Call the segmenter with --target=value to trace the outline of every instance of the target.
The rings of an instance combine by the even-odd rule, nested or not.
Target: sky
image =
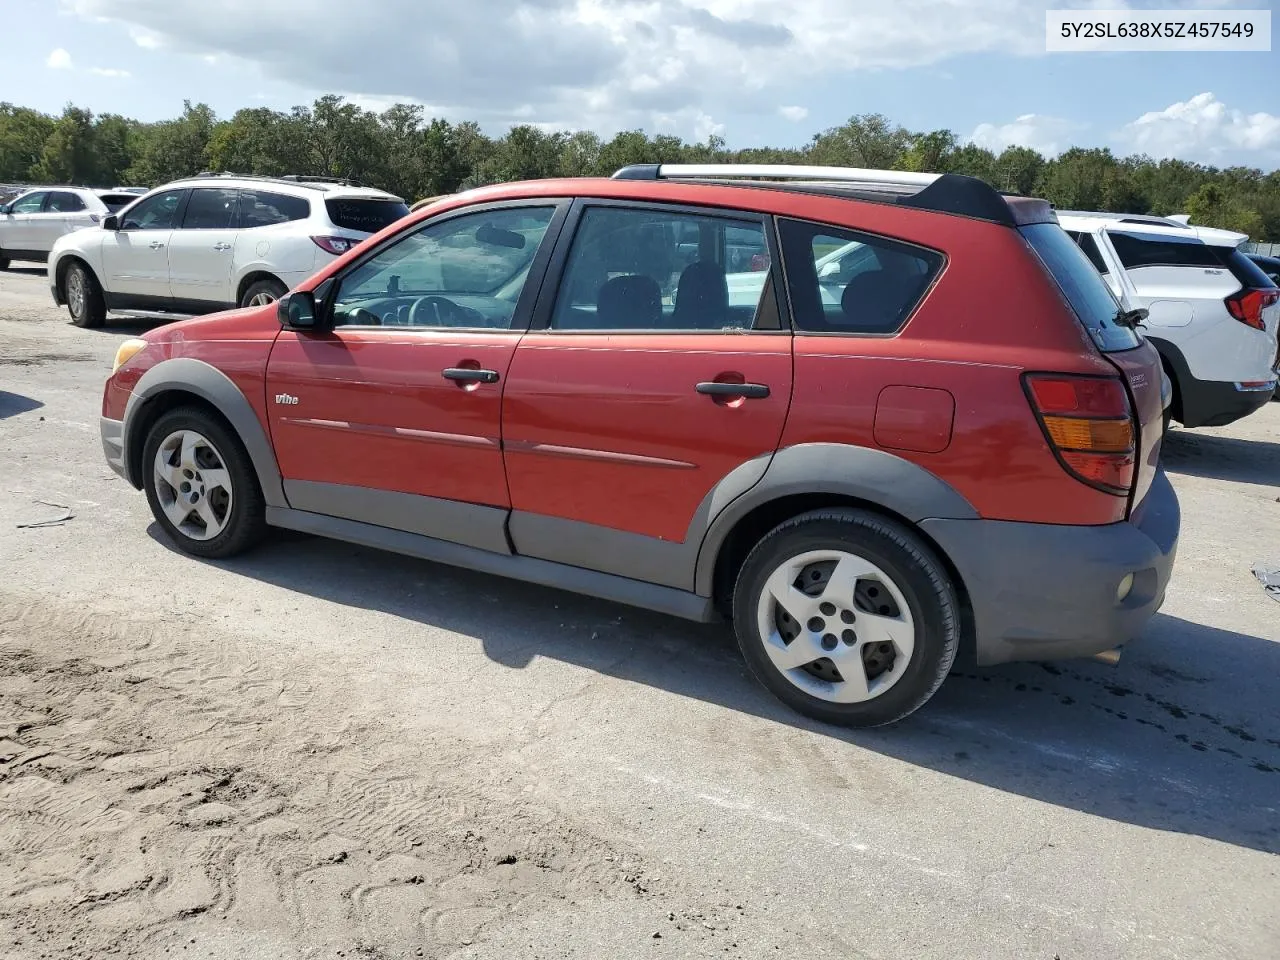
[[[150,121],[176,116],[185,100],[208,103],[223,117],[243,107],[288,108],[334,92],[376,110],[398,101],[422,103],[431,116],[478,121],[492,134],[520,122],[609,134],[634,127],[701,140],[714,133],[732,146],[797,146],[855,114],[880,113],[911,130],[945,129],[995,151],[1016,143],[1053,155],[1070,146],[1107,146],[1120,155],[1139,153],[1216,164],[1280,168],[1280,44],[1270,52],[1045,53],[1045,11],[1050,8],[1273,9],[1278,0],[1054,0],[542,0],[3,0],[5,50],[0,59],[0,100],[55,113],[69,103]]]

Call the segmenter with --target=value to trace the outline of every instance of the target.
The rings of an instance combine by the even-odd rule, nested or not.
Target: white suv
[[[108,215],[119,210],[136,199],[134,194],[120,190],[103,190],[61,186],[27,188],[0,206],[0,270],[7,269],[11,260],[45,261],[58,238],[65,234],[98,224]]]
[[[1125,310],[1147,309],[1143,332],[1160,353],[1174,392],[1168,415],[1187,427],[1220,426],[1233,422],[1264,406],[1276,390],[1279,362],[1276,328],[1280,327],[1280,290],[1254,262],[1236,248],[1249,238],[1244,234],[1190,225],[1171,218],[1148,216],[1058,211],[1059,222],[1098,269]]]
[[[58,240],[48,258],[48,274],[55,302],[67,305],[74,324],[87,327],[100,326],[108,311],[191,315],[270,302],[357,243],[408,213],[406,203],[389,193],[324,178],[290,177],[274,178],[205,174],[159,187],[103,221],[100,229],[84,230]]]

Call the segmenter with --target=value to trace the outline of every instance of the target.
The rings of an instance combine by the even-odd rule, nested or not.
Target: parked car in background
[[[1280,257],[1266,256],[1258,254],[1248,254],[1249,258],[1274,282],[1280,285]]]
[[[29,188],[0,203],[0,269],[6,269],[12,260],[44,261],[59,238],[66,234],[98,224],[107,216],[136,199],[132,194],[96,189],[60,186]]]
[[[173,314],[204,314],[231,307],[267,304],[378,230],[409,213],[402,199],[385,192],[336,180],[298,176],[273,178],[209,174],[167,184],[137,198],[102,222],[101,228],[63,237],[48,256],[48,273],[55,302],[67,305],[73,322],[86,327],[101,325],[108,310]]]
[[[1043,200],[1005,197],[971,177],[835,168],[706,165],[626,167],[611,178],[512,183],[463,193],[416,212],[323,268],[276,304],[168,325],[122,343],[102,401],[101,437],[108,463],[146,495],[160,529],[188,554],[227,558],[248,548],[274,524],[699,619],[732,618],[744,658],[765,686],[797,710],[824,721],[862,726],[893,722],[923,705],[944,680],[962,644],[984,663],[1109,654],[1137,634],[1163,602],[1180,528],[1176,494],[1159,467],[1163,402],[1159,354],[1117,315],[1117,302]],[[745,262],[760,282],[731,295],[728,277]],[[837,298],[826,289],[847,274]]]
[[[1187,427],[1223,426],[1264,407],[1275,393],[1280,365],[1276,334],[1280,325],[1280,288],[1238,247],[1249,238],[1244,234],[1190,225],[1171,218],[1060,211],[1058,220],[1093,263],[1125,310],[1146,309],[1142,332],[1159,351],[1173,391],[1169,417]]]

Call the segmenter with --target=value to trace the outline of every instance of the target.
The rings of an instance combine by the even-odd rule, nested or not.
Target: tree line
[[[1189,215],[1194,223],[1239,230],[1263,242],[1280,242],[1280,172],[1241,167],[1218,168],[1179,160],[1116,156],[1106,148],[1072,148],[1052,159],[1026,147],[1009,147],[999,154],[963,140],[949,129],[914,133],[877,114],[856,115],[844,124],[817,133],[803,147],[730,150],[719,136],[689,143],[676,136],[630,130],[605,139],[589,131],[549,131],[530,125],[513,126],[504,136],[487,136],[477,124],[427,117],[419,105],[397,104],[379,114],[332,94],[286,112],[263,108],[242,108],[229,119],[219,119],[208,105],[186,103],[179,118],[148,123],[68,105],[59,117],[0,101],[0,182],[152,186],[205,170],[264,175],[301,174],[349,178],[394,192],[409,201],[485,184],[520,179],[608,174],[629,163],[679,162],[806,163],[968,174],[982,178],[1001,190],[1045,197],[1062,209]]]

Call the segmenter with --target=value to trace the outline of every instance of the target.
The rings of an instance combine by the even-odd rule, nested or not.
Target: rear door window
[[[1055,222],[1023,226],[1020,231],[1056,282],[1075,314],[1088,331],[1099,349],[1105,352],[1123,351],[1137,347],[1141,341],[1136,331],[1118,322],[1122,308],[1083,250]]]
[[[182,229],[234,229],[237,223],[238,193],[237,189],[217,188],[195,188],[185,210],[182,225]]]
[[[311,213],[310,202],[305,198],[261,190],[240,190],[240,224],[242,228],[249,229],[306,219]]]
[[[45,212],[68,213],[85,211],[86,206],[82,198],[76,194],[66,191],[54,191],[49,194],[49,198],[45,206]]]
[[[944,265],[944,256],[934,251],[875,236],[807,222],[783,219],[778,224],[791,301],[793,320],[797,331],[830,334],[892,334],[902,328]]]
[[[374,233],[402,218],[410,212],[408,206],[400,200],[372,198],[326,198],[325,205],[329,218],[334,225],[341,228],[366,233]]]

